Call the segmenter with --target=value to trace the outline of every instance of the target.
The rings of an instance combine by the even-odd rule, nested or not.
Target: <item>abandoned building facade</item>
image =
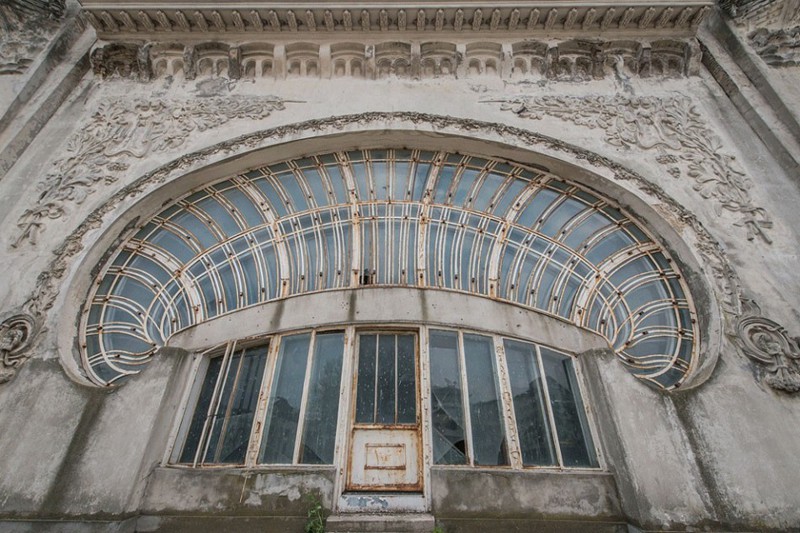
[[[796,0],[523,0],[315,1],[13,0],[0,5],[0,444],[0,531],[301,531],[316,501],[323,507],[328,531],[491,531],[787,530],[800,528],[800,253],[800,3]]]

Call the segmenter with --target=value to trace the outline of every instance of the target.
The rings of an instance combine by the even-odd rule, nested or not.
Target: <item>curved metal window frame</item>
[[[423,446],[432,447],[433,416],[430,342],[432,332],[452,333],[458,337],[458,364],[464,402],[462,406],[467,432],[467,461],[462,464],[435,463],[432,453],[425,468],[468,470],[480,469],[522,471],[588,471],[595,472],[606,469],[597,438],[597,432],[582,384],[581,368],[574,355],[547,345],[502,333],[479,332],[471,329],[445,327],[421,324],[385,325],[350,324],[288,331],[227,342],[196,353],[190,377],[181,401],[181,405],[163,462],[174,468],[194,468],[215,470],[237,468],[268,470],[290,467],[297,469],[317,469],[342,463],[341,453],[347,450],[345,443],[355,410],[355,384],[357,343],[353,342],[360,334],[389,333],[415,334],[420,359],[418,393],[420,401],[429,404],[417,412],[423,428]],[[262,462],[259,455],[265,440],[265,418],[272,398],[281,347],[285,339],[302,335],[314,336],[342,332],[344,337],[343,361],[339,386],[339,404],[334,438],[337,450],[332,463],[320,464],[302,462],[299,451],[302,422],[305,418],[312,370],[306,368],[301,393],[303,399],[298,415],[300,423],[296,432],[292,462]],[[255,410],[243,460],[239,463],[203,462],[200,458],[203,454],[212,428],[205,428],[197,441],[198,450],[190,461],[181,460],[202,391],[211,360],[219,358],[226,362],[236,351],[268,345],[266,363],[257,381],[259,402]],[[495,373],[488,379],[495,379],[498,392],[501,437],[507,450],[507,462],[495,465],[479,464],[475,461],[471,420],[473,416],[467,398],[468,376],[464,361],[468,355],[463,343],[464,336],[482,337],[490,341]],[[554,448],[553,464],[524,465],[519,436],[519,420],[516,416],[505,346],[508,341],[532,347],[545,396],[540,407],[545,409],[548,435]],[[548,391],[547,374],[542,363],[542,349],[568,361],[575,380],[575,395],[582,422],[582,441],[589,456],[589,465],[570,466],[563,460],[558,434],[559,420],[554,411],[552,397]],[[209,405],[209,420],[215,409],[219,391],[227,377],[220,373],[211,388],[214,398]],[[310,346],[307,357],[310,364],[314,350]],[[226,437],[220,433],[219,441]]]
[[[80,334],[82,356],[87,375],[98,384],[109,385],[137,372],[171,335],[214,317],[295,294],[369,285],[400,285],[455,290],[515,303],[562,318],[604,336],[633,375],[661,389],[677,388],[696,365],[698,346],[695,329],[696,316],[688,289],[665,249],[623,210],[584,187],[524,165],[454,153],[386,149],[328,153],[276,163],[201,187],[169,205],[130,236],[108,261],[95,282],[83,315]]]

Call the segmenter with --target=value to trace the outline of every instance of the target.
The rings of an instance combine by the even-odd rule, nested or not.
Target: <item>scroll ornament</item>
[[[30,349],[38,328],[36,322],[31,316],[24,314],[16,314],[0,322],[0,384],[6,383],[12,380],[19,368],[30,356]]]
[[[792,338],[782,326],[771,320],[761,316],[761,311],[757,304],[751,300],[743,300],[743,306],[744,314],[739,318],[736,328],[736,336],[734,340],[740,350],[753,361],[758,364],[759,371],[763,374],[764,382],[774,389],[792,393],[800,391],[800,345],[797,337]]]

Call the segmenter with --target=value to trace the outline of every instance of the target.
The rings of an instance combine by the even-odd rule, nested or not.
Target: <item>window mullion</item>
[[[313,358],[315,350],[316,338],[316,332],[313,330],[309,344],[309,350],[307,356],[306,371],[304,381],[300,407],[295,445],[293,455],[293,464],[299,463],[299,456],[304,428],[305,422],[305,414],[310,385],[310,381],[312,372]]]
[[[204,458],[209,446],[209,437],[212,433],[213,429],[216,424],[216,418],[214,415],[218,407],[222,391],[227,380],[229,363],[236,346],[236,340],[228,344],[220,369],[220,374],[218,378],[203,428],[201,435],[200,443],[194,459],[193,466],[197,466],[198,462],[200,462],[200,458]]]
[[[394,336],[394,424],[398,424],[398,405],[399,401],[398,396],[398,377],[398,339],[399,335],[395,334]]]
[[[278,357],[280,342],[278,337],[274,337],[270,342],[268,350],[266,367],[259,394],[259,403],[254,417],[255,421],[252,431],[250,442],[247,453],[248,459],[246,463],[249,466],[255,466],[258,462],[258,455],[263,437],[263,425],[269,398],[269,393],[271,388]]]
[[[380,334],[376,334],[376,338],[374,358],[375,362],[374,385],[373,395],[374,397],[373,414],[372,424],[377,423],[377,419],[379,396],[378,391],[380,367],[379,351],[380,341]]]
[[[469,394],[466,370],[466,366],[463,336],[462,332],[458,330],[458,348],[459,368],[461,376],[462,388],[462,402],[464,414],[465,428],[465,436],[468,462],[470,466],[474,466],[473,439],[471,421],[471,408],[469,400]]]
[[[505,351],[501,337],[495,336],[493,338],[495,351],[495,357],[499,378],[500,393],[506,427],[506,440],[508,445],[510,462],[512,467],[516,469],[521,469],[523,464],[516,420],[516,416],[513,401],[513,395],[511,391],[510,378],[505,356]]]
[[[549,419],[552,436],[559,467],[564,468],[558,433],[557,432],[556,423],[552,407],[552,403],[546,376],[543,365],[540,349],[538,345],[536,345],[536,356],[540,374],[540,378],[542,382],[543,393],[545,397],[545,402]]]
[[[185,407],[177,413],[173,425],[173,430],[168,440],[169,444],[162,460],[163,464],[178,462],[183,449],[186,445],[186,439],[192,420],[191,406],[195,406],[202,391],[202,386],[208,367],[209,359],[199,354],[194,354],[189,375],[191,377],[184,389],[180,405]]]
[[[223,420],[223,424],[220,433],[220,443],[224,443],[226,434],[230,421],[231,414],[234,407],[233,400],[236,396],[237,389],[241,376],[241,372],[244,365],[244,361],[245,349],[243,349],[239,357],[239,361],[236,369],[233,384],[229,392],[228,403]],[[218,462],[223,448],[223,446],[218,445],[216,450],[214,463]]]

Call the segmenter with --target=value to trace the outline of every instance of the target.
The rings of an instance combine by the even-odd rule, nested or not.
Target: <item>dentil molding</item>
[[[431,33],[452,32],[458,34],[500,32],[522,34],[560,32],[580,34],[609,31],[637,33],[650,32],[668,35],[692,35],[712,9],[713,1],[709,0],[655,2],[651,0],[590,2],[576,2],[561,0],[539,1],[520,1],[503,3],[468,0],[448,0],[413,2],[374,1],[365,6],[363,2],[310,2],[301,0],[290,2],[271,2],[264,0],[245,2],[194,2],[187,6],[187,2],[82,0],[87,18],[104,40],[140,34],[168,34],[174,37],[215,33],[246,34],[314,34],[383,32],[393,34],[400,32],[418,32]]]

